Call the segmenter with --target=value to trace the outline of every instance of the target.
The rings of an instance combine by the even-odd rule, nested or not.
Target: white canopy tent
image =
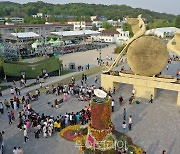
[[[38,38],[41,36],[33,32],[23,32],[21,33],[10,33],[12,36],[17,37],[21,39],[22,37],[22,39],[25,38]]]
[[[64,37],[77,36],[90,35],[94,35],[99,34],[101,33],[96,31],[90,30],[81,30],[79,31],[69,31],[55,32],[51,32],[51,34],[56,35],[60,37]]]

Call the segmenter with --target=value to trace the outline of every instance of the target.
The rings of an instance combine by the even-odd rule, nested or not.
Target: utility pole
[[[100,67],[102,63],[101,55],[102,43],[102,30],[101,32],[101,37],[100,41],[101,39],[100,43],[101,41],[100,48],[99,57],[100,63]]]

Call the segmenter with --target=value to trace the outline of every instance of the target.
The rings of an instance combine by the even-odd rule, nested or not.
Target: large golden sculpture
[[[168,60],[168,54],[166,46],[161,39],[158,38],[153,36],[143,36],[139,38],[132,42],[128,49],[127,54],[127,60],[130,67],[134,73],[139,75],[146,76],[153,76],[160,73],[164,68],[167,64]]]
[[[118,64],[122,57],[126,52],[128,48],[129,45],[135,40],[140,37],[145,33],[146,29],[146,27],[143,20],[142,19],[140,14],[138,17],[139,18],[128,18],[128,22],[131,24],[132,30],[134,34],[134,36],[125,42],[125,46],[123,50],[121,52],[117,57],[116,59],[110,67],[104,66],[107,68],[103,69],[103,73],[107,73],[113,70]]]
[[[180,30],[175,33],[175,37],[171,40],[168,42],[167,46],[168,50],[173,52],[179,55],[180,55]]]
[[[146,31],[146,27],[144,22],[139,14],[138,18],[128,18],[128,21],[130,25],[131,23],[133,34],[134,32],[134,36],[127,41],[125,43],[125,47],[117,57],[113,64],[109,67],[105,65],[105,69],[103,69],[103,73],[107,73],[111,71],[117,66],[123,55],[127,52],[127,60],[130,67],[134,73],[139,75],[146,76],[153,76],[161,72],[167,64],[168,60],[168,54],[166,45],[164,44],[162,40],[156,37],[148,36],[142,36],[144,35]],[[179,54],[180,50],[180,44],[176,43],[176,45],[171,44],[174,40],[175,39],[177,43],[179,40],[180,42],[180,31],[178,34],[177,32],[175,38],[169,42],[168,45],[168,49],[173,51],[178,54]]]
[[[156,97],[157,89],[163,89],[177,91],[178,93],[177,101],[177,105],[180,105],[180,80],[173,76],[167,75],[158,75],[164,68],[168,62],[168,51],[171,51],[179,55],[180,55],[180,31],[177,31],[174,38],[170,40],[167,46],[163,43],[163,40],[157,37],[153,36],[144,36],[146,29],[145,25],[140,14],[137,19],[133,18],[129,18],[128,21],[131,25],[134,36],[125,42],[125,46],[114,62],[110,67],[106,66],[101,75],[101,86],[106,90],[118,89],[120,85],[119,83],[133,84],[133,88],[134,88],[136,92],[135,96],[138,97],[150,99],[151,96]],[[112,71],[118,64],[122,57],[127,51],[127,61],[133,73],[128,71],[122,72]]]

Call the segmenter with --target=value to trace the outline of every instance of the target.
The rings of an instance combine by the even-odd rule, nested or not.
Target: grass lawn
[[[62,76],[76,71],[73,70],[65,70],[61,71],[61,74],[60,75]]]
[[[0,86],[1,90],[5,90],[12,87],[13,86],[7,85],[9,86]]]
[[[63,70],[65,71],[61,71],[61,76],[74,72],[74,70]],[[40,84],[38,81],[38,83],[34,82],[30,84],[22,88],[24,88],[31,87],[32,86]],[[42,83],[44,83],[43,81]]]
[[[83,73],[87,75],[88,76],[98,73],[102,71],[102,67],[101,66],[97,66],[97,67],[91,69],[84,72],[80,72],[79,74],[74,75],[75,81],[77,81],[81,79]],[[57,83],[62,83],[67,84],[71,82],[71,76],[67,78],[66,78],[52,84],[48,85],[50,88],[52,85],[56,86],[59,84]],[[45,87],[41,87],[43,88],[39,88],[40,92],[43,93],[45,92]],[[35,90],[31,92],[34,94],[35,92]]]

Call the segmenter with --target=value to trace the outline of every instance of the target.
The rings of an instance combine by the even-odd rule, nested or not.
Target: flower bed
[[[82,132],[87,132],[83,130],[88,128],[81,128],[80,125],[72,125],[74,126],[69,126],[61,130],[60,135],[64,138],[70,141],[77,141],[81,142],[81,140],[83,140],[86,136],[87,135]]]
[[[111,115],[110,100],[107,100],[105,103],[101,104],[95,102],[94,103],[92,99],[91,101],[91,117],[92,121],[91,124],[92,128],[94,128],[100,130],[108,129],[110,127],[111,123]]]

